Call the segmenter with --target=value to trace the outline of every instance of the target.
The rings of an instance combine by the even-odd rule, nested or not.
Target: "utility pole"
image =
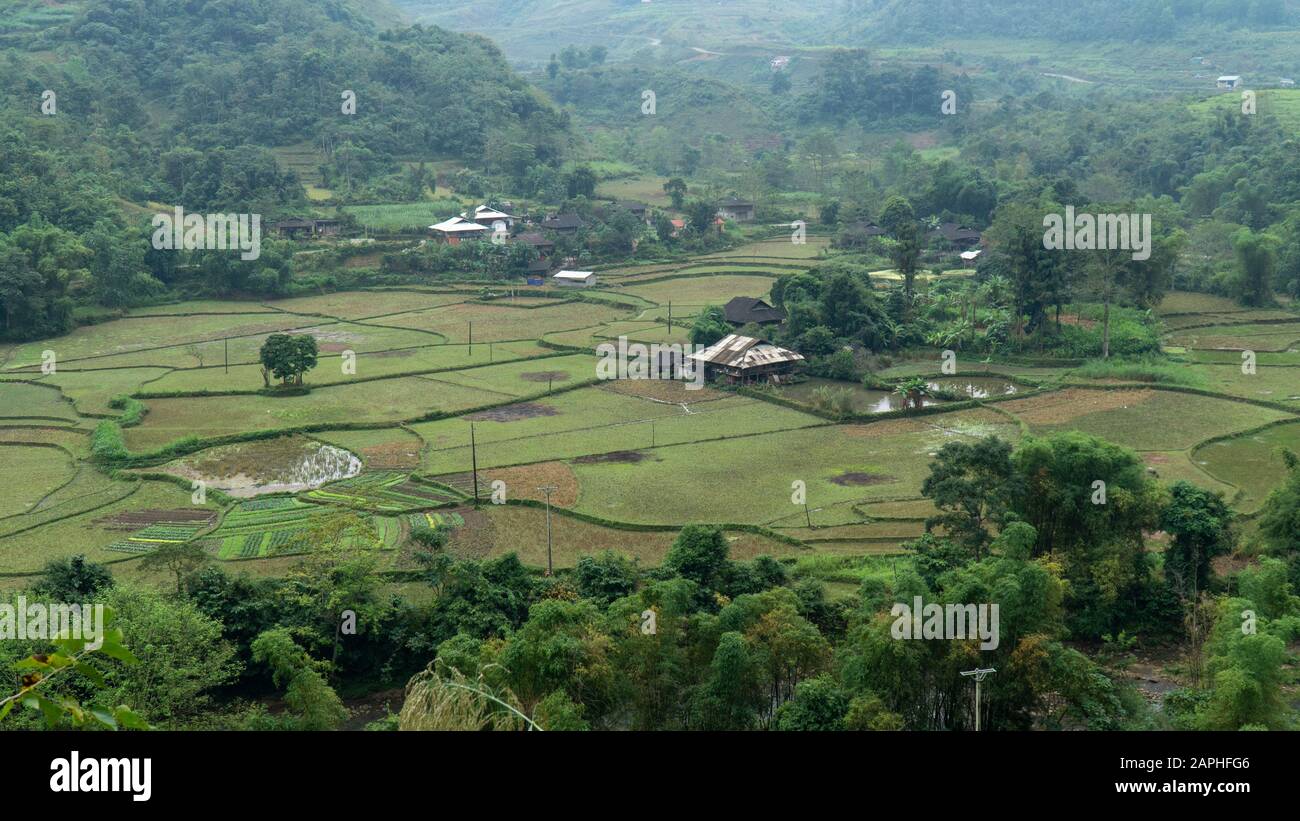
[[[672,304],[670,299],[668,305],[668,330],[671,334],[673,324],[672,319]]]
[[[537,490],[545,494],[546,500],[547,545],[547,576],[553,575],[552,551],[552,530],[550,504],[551,494],[559,488],[553,485],[545,485],[537,487]]]
[[[478,486],[475,431],[474,428],[474,423],[471,422],[471,437],[472,459],[473,493],[475,507],[478,507]]]
[[[993,668],[978,668],[970,671],[963,671],[959,674],[965,677],[973,677],[975,682],[975,732],[980,731],[981,688],[981,683],[987,675],[997,671]]]
[[[228,374],[228,341],[229,337],[223,338],[224,346],[224,372]]]
[[[472,348],[473,344],[472,331],[472,321],[468,321],[468,354],[472,359]]]

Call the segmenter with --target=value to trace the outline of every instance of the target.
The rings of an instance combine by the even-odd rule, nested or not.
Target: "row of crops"
[[[165,545],[183,543],[190,540],[207,526],[207,522],[160,522],[152,524],[147,527],[109,545],[107,549],[120,552],[135,553],[145,553]]]
[[[445,489],[413,480],[406,474],[393,471],[378,471],[360,474],[302,494],[301,498],[323,504],[334,504],[380,512],[403,512],[443,505],[457,504],[461,499]]]
[[[227,513],[220,526],[205,538],[205,546],[219,558],[223,559],[263,557],[277,553],[305,549],[294,544],[309,527],[313,518],[326,513],[327,509],[288,497],[273,497],[240,503]]]
[[[145,553],[164,545],[185,543],[199,538],[205,550],[219,559],[244,559],[303,552],[311,548],[304,538],[317,520],[342,506],[376,514],[408,514],[404,516],[373,515],[369,518],[382,548],[396,548],[401,542],[404,524],[452,527],[463,525],[463,518],[451,512],[411,512],[458,504],[462,499],[454,490],[413,480],[408,474],[392,471],[364,473],[297,496],[274,496],[243,501],[228,510],[217,529],[205,533],[211,521],[158,521],[108,546],[111,551]]]

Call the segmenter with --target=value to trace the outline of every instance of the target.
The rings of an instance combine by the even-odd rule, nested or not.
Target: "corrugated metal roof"
[[[744,369],[758,366],[790,362],[803,361],[804,357],[796,352],[773,345],[763,340],[735,334],[731,334],[703,351],[690,355],[690,359],[724,367]]]
[[[485,231],[490,229],[476,223],[467,221],[460,217],[454,217],[440,223],[430,226],[430,229],[449,233],[460,232],[466,232]]]

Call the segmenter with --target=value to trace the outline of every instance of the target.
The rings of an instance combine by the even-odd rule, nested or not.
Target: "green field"
[[[1255,510],[1262,504],[1269,491],[1280,484],[1285,476],[1285,467],[1278,449],[1286,448],[1300,454],[1300,422],[1271,427],[1262,431],[1224,441],[1210,443],[1196,449],[1192,459],[1208,473],[1222,481],[1240,489],[1242,496],[1238,503],[1239,508],[1248,511]]]
[[[354,510],[370,519],[384,546],[398,548],[412,525],[431,522],[454,528],[449,549],[461,556],[496,556],[515,549],[533,566],[544,562],[537,509],[510,505],[466,511],[476,459],[481,498],[502,481],[509,501],[541,500],[540,485],[555,486],[554,506],[628,526],[668,526],[704,522],[769,526],[802,544],[799,548],[753,533],[729,533],[733,556],[814,554],[845,565],[826,578],[856,573],[863,558],[890,553],[920,534],[934,507],[919,492],[931,456],[945,441],[1080,429],[1135,449],[1161,481],[1187,480],[1224,494],[1242,511],[1254,510],[1281,475],[1276,446],[1297,446],[1296,422],[1217,444],[1208,440],[1292,418],[1287,411],[1239,399],[1300,408],[1300,354],[1283,350],[1300,326],[1286,310],[1245,310],[1218,298],[1175,292],[1162,308],[1170,344],[1190,348],[1181,366],[1209,396],[1143,387],[1060,387],[1081,377],[1065,366],[1007,364],[960,356],[958,371],[1021,377],[1045,389],[989,407],[859,424],[832,424],[810,413],[711,387],[697,392],[671,381],[597,381],[595,346],[622,337],[645,343],[684,343],[694,313],[739,295],[766,296],[775,275],[802,269],[826,244],[816,237],[806,246],[773,239],[684,263],[653,263],[609,272],[609,285],[567,300],[529,296],[479,302],[473,289],[440,294],[424,288],[328,293],[266,302],[196,300],[144,309],[54,340],[11,346],[0,386],[0,443],[13,466],[0,515],[0,573],[31,571],[70,546],[105,561],[128,561],[160,544],[192,538],[221,560],[253,560],[268,573],[283,573],[305,530],[332,510]],[[194,510],[186,487],[113,477],[87,462],[90,431],[100,417],[120,414],[112,399],[137,393],[148,412],[123,432],[126,446],[139,455],[192,436],[205,439],[293,429],[357,455],[364,472],[298,494],[205,505],[216,517],[198,523],[175,511]],[[557,562],[565,567],[607,546],[649,565],[662,559],[673,532],[625,530],[559,516]],[[301,396],[264,394],[257,352],[268,333],[288,330],[315,336],[321,354]],[[938,373],[940,360],[921,353],[899,358],[876,375],[886,379]],[[278,438],[194,454],[172,462],[189,464],[289,441]],[[1242,374],[1236,345],[1258,351],[1256,374]],[[282,468],[273,460],[244,472],[261,482]],[[58,369],[42,375],[37,366],[44,350],[56,351]],[[795,480],[807,483],[808,509],[790,502]],[[105,523],[136,511],[145,517],[131,529]],[[394,567],[410,567],[406,548],[387,554]],[[815,380],[785,391],[798,398],[821,384]],[[543,343],[588,348],[590,353],[559,352]],[[671,300],[675,327],[665,324]]]

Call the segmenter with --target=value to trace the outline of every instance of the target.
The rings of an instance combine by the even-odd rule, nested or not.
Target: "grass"
[[[680,278],[647,284],[628,286],[626,290],[630,293],[656,303],[665,304],[671,301],[675,306],[679,303],[686,305],[724,304],[735,296],[767,297],[774,279],[768,276],[705,275],[696,277]]]
[[[1275,426],[1247,436],[1207,444],[1192,451],[1194,462],[1212,476],[1241,490],[1242,494],[1236,505],[1243,511],[1254,511],[1262,504],[1271,489],[1281,484],[1285,476],[1285,466],[1277,449],[1286,447],[1300,454],[1300,422]]]
[[[586,354],[572,354],[533,360],[512,362],[488,367],[427,376],[427,380],[443,385],[471,388],[500,399],[533,395],[545,392],[548,388],[557,389],[595,378],[596,358]]]
[[[546,538],[546,513],[542,509],[510,505],[501,506],[485,505],[478,511],[463,511],[467,527],[454,529],[448,551],[463,558],[487,558],[515,552],[525,564],[535,567],[545,567],[547,563]],[[609,528],[562,515],[552,514],[552,562],[556,568],[572,568],[582,556],[594,555],[608,549],[636,561],[643,567],[653,567],[660,563],[678,534],[673,531],[646,532]],[[802,549],[759,535],[741,532],[728,532],[727,536],[730,558],[744,561],[760,555],[782,556],[800,554]]]
[[[75,471],[76,466],[71,456],[58,448],[34,445],[6,445],[0,448],[0,457],[4,463],[4,470],[0,472],[0,518],[27,512],[43,497],[70,479]]]
[[[74,420],[77,415],[71,403],[65,400],[58,389],[49,386],[10,382],[0,382],[0,419],[38,419],[45,418]]]
[[[313,389],[308,395],[276,397],[253,395],[156,399],[146,400],[149,411],[140,426],[126,429],[126,443],[132,451],[148,451],[190,435],[204,438],[231,435],[244,432],[319,425],[354,423],[394,423],[437,411],[450,412],[499,401],[499,395],[446,382],[436,382],[416,376]]]
[[[1284,351],[1300,342],[1300,322],[1285,323],[1221,325],[1175,331],[1168,336],[1168,344],[1195,349],[1213,349],[1271,351]]]
[[[1257,114],[1261,116],[1275,116],[1283,127],[1291,133],[1300,132],[1300,89],[1264,88],[1255,91]],[[1195,102],[1189,106],[1191,111],[1211,118],[1220,113],[1231,110],[1240,114],[1243,99],[1240,92],[1216,94],[1206,99]]]
[[[1140,451],[1185,450],[1213,436],[1248,429],[1287,416],[1283,412],[1223,399],[1167,391],[1147,390],[1094,390],[1073,388],[1040,396],[1001,403],[998,407],[1023,419],[1037,435],[1062,430],[1079,430]]]
[[[165,346],[179,346],[219,341],[224,337],[257,336],[311,324],[296,316],[256,314],[239,316],[175,316],[126,318],[97,325],[81,327],[64,336],[16,347],[5,368],[40,366],[43,350],[53,350],[60,364]],[[140,364],[172,364],[153,361],[136,362],[117,361],[113,365]]]
[[[148,481],[136,484],[111,481],[92,471],[83,471],[73,483],[59,493],[52,506],[35,516],[20,517],[0,522],[0,574],[37,571],[48,561],[75,553],[84,554],[92,560],[102,562],[123,559],[123,553],[108,548],[123,538],[123,531],[106,526],[103,520],[116,514],[149,509],[178,509],[192,507],[190,492],[169,483]],[[15,534],[16,526],[54,519],[39,527]],[[103,480],[97,487],[94,481],[81,482],[85,475]]]
[[[489,303],[464,303],[386,318],[383,323],[390,326],[435,331],[453,342],[482,342],[541,338],[548,333],[579,328],[627,317],[628,311],[607,306],[576,302],[555,304],[536,308],[511,307],[506,300]]]
[[[688,414],[678,405],[643,400],[596,388],[588,388],[529,404],[528,409],[546,414],[512,421],[474,421],[479,468],[638,450],[655,445],[679,444],[748,433],[793,429],[821,424],[819,418],[756,400],[733,396],[692,404]],[[459,472],[471,468],[469,419],[457,418],[412,426],[430,445],[423,462],[423,470],[432,474]]]
[[[434,201],[426,201],[407,203],[397,203],[374,205],[354,205],[341,207],[343,212],[354,216],[359,224],[372,230],[391,231],[410,231],[419,232],[426,231],[429,225],[442,221],[461,212],[463,208],[457,200],[442,199]]]
[[[1207,381],[1204,375],[1198,371],[1179,364],[1160,360],[1094,360],[1071,372],[1069,376],[1087,379],[1163,383],[1195,387],[1204,387]]]
[[[1018,428],[992,412],[976,410],[910,420],[888,420],[869,425],[813,428],[646,450],[645,460],[635,463],[604,462],[573,465],[580,484],[578,511],[621,521],[652,523],[715,522],[724,518],[734,522],[797,524],[794,517],[803,518],[803,508],[792,504],[792,482],[805,481],[810,509],[863,500],[916,497],[927,470],[928,456],[946,441],[996,434],[1013,441],[1019,438]],[[836,524],[842,521],[818,522],[823,518],[859,518],[846,509],[833,517],[813,516],[816,523]],[[861,474],[866,484],[841,483],[845,474]],[[727,500],[724,506],[717,505],[719,496]]]

